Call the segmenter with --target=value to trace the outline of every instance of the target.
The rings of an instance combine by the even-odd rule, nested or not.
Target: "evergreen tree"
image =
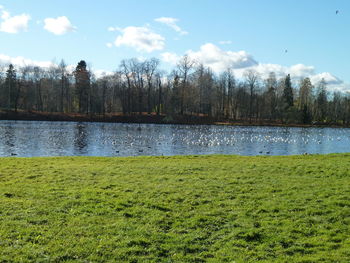
[[[316,105],[315,109],[316,113],[316,119],[321,122],[325,121],[326,117],[328,103],[327,98],[326,83],[324,79],[322,79],[318,85],[317,90]]]
[[[88,113],[89,108],[90,90],[90,74],[87,68],[86,62],[82,59],[78,64],[74,72],[76,87],[76,93],[78,101],[79,113]]]
[[[13,66],[14,65],[10,64],[8,69],[6,72],[5,87],[4,89],[7,96],[6,95],[7,105],[7,109],[9,109],[14,108],[15,104],[15,100],[17,95],[17,88],[16,81],[17,83],[16,71]]]
[[[283,94],[283,98],[285,105],[286,109],[287,109],[293,106],[293,91],[291,83],[290,74],[288,74],[285,79],[284,86]]]
[[[277,82],[275,73],[271,72],[270,73],[268,79],[266,79],[266,84],[267,90],[265,96],[266,94],[266,99],[265,103],[266,105],[267,117],[271,120],[276,116],[277,104]]]

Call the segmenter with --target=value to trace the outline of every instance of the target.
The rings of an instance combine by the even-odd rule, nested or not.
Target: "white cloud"
[[[180,56],[175,53],[165,52],[166,53],[162,53],[161,56],[163,61],[170,64],[175,65],[177,64],[181,57],[182,56]]]
[[[5,20],[10,18],[10,13],[6,11],[2,11],[1,18],[1,19]]]
[[[312,66],[308,66],[301,64],[297,64],[289,67],[280,65],[279,64],[265,63],[260,63],[248,68],[242,68],[241,70],[237,71],[236,72],[238,76],[241,76],[247,69],[251,69],[255,71],[260,74],[260,75],[263,79],[268,77],[270,73],[270,72],[274,72],[277,78],[282,78],[286,76],[288,74],[290,74],[292,79],[296,81],[298,81],[300,78],[309,77],[315,74],[314,71],[314,67]]]
[[[128,46],[134,48],[138,51],[144,51],[149,53],[156,50],[160,50],[164,49],[165,44],[165,40],[162,36],[158,34],[153,32],[152,30],[147,27],[138,27],[130,26],[123,29],[118,29],[122,34],[117,37],[114,43],[116,47],[123,46]]]
[[[181,35],[187,35],[188,33],[188,32],[183,30],[177,25],[178,19],[170,17],[161,17],[154,20],[157,22],[162,23],[168,26],[174,30]]]
[[[312,66],[308,66],[302,64],[298,64],[291,66],[289,69],[290,75],[296,78],[301,78],[306,76],[310,76],[314,74],[315,68]]]
[[[340,79],[328,72],[325,72],[321,73],[310,76],[310,79],[313,84],[316,85],[323,79],[326,82],[327,86],[327,90],[330,91],[350,92],[350,85],[349,83],[345,83],[344,81]]]
[[[211,43],[207,43],[200,47],[199,51],[194,51],[190,50],[186,52],[189,57],[202,64],[206,66],[211,68],[214,72],[218,73],[223,71],[229,68],[236,69],[250,67],[257,64],[257,63],[251,55],[244,51],[232,52],[234,51],[225,51],[221,49],[215,45]]]
[[[2,32],[10,33],[14,34],[18,33],[22,31],[27,31],[28,27],[28,23],[31,18],[28,14],[24,14],[12,16],[10,14],[8,11],[4,10],[3,6],[0,6],[1,17],[0,30]]]
[[[111,32],[119,31],[122,29],[118,27],[114,27],[110,26],[110,28],[109,26],[107,30]]]
[[[234,51],[225,51],[211,43],[206,44],[201,46],[198,51],[194,51],[190,50],[185,53],[192,59],[202,64],[207,67],[210,67],[215,73],[219,74],[229,68],[230,68],[238,79],[243,78],[245,70],[253,70],[260,74],[262,79],[266,79],[269,75],[270,72],[274,72],[277,78],[283,78],[289,73],[294,83],[298,83],[301,78],[309,77],[313,85],[317,85],[323,78],[327,84],[328,91],[335,91],[350,92],[350,84],[346,83],[329,72],[317,73],[315,71],[315,67],[302,64],[293,65],[289,67],[277,64],[266,63],[258,63],[251,55],[244,51],[232,52]],[[176,53],[166,52],[161,54],[161,57],[163,61],[172,65],[176,65],[179,60],[182,57]]]
[[[327,86],[327,90],[331,92],[339,92],[348,93],[349,95],[350,91],[350,84],[348,83],[342,82],[341,84],[333,85],[329,85]]]
[[[260,63],[253,67],[255,71],[259,73],[260,74],[262,78],[266,78],[269,76],[270,72],[274,72],[275,73],[277,78],[281,78],[286,76],[287,72],[289,72],[288,67],[283,66],[278,64],[273,64],[269,63],[265,64],[264,63]]]
[[[293,65],[289,67],[276,64],[268,64],[260,63],[249,68],[244,68],[234,71],[238,77],[242,76],[244,72],[248,69],[254,70],[264,79],[268,77],[270,72],[274,72],[277,78],[284,78],[289,73],[294,82],[296,82],[302,78],[309,77],[311,81],[314,85],[318,83],[323,79],[329,84],[340,84],[342,81],[330,73],[326,72],[318,74],[315,73],[315,68],[312,66],[307,66],[303,64],[299,64]]]
[[[185,54],[198,63],[200,63],[207,67],[209,67],[216,73],[220,73],[224,71],[229,68],[234,69],[245,69],[257,65],[257,63],[251,55],[244,51],[232,52],[234,51],[225,51],[221,49],[215,45],[211,43],[206,43],[200,47],[199,51],[188,50]],[[166,52],[161,54],[162,60],[167,63],[174,65],[178,62],[181,56],[170,52]]]
[[[52,67],[58,66],[58,64],[52,61],[38,61],[26,58],[20,56],[16,57],[11,57],[7,55],[1,54],[0,55],[0,70],[4,70],[8,69],[6,67],[10,64],[14,65],[15,68],[19,68],[27,66],[36,66],[40,67],[44,69],[48,69]],[[114,72],[106,70],[91,68],[92,72],[94,73],[95,77],[99,78],[100,77],[114,74]],[[76,69],[76,64],[74,65],[70,64],[66,66],[67,70],[67,71],[72,72]],[[3,69],[1,66],[5,66]]]
[[[321,81],[323,79],[327,84],[332,85],[338,85],[343,83],[344,82],[330,73],[328,72],[322,72],[324,73],[317,74],[310,77],[310,79],[312,82],[313,83],[317,83]]]
[[[108,48],[112,48],[113,46],[113,44],[111,43],[106,43],[106,45]]]
[[[341,80],[332,74],[328,72],[318,73],[320,74],[315,73],[315,68],[312,66],[307,66],[303,64],[298,64],[288,67],[276,64],[266,64],[260,63],[252,67],[234,70],[235,75],[239,78],[241,78],[247,69],[252,69],[256,71],[260,75],[262,79],[266,79],[268,77],[270,72],[274,72],[277,78],[284,78],[288,74],[290,74],[292,81],[297,85],[300,79],[304,78],[309,77],[313,85],[317,85],[323,78],[326,83],[328,91],[333,91],[350,92],[350,85]]]
[[[45,68],[47,68],[53,65],[54,65],[54,63],[49,61],[37,61],[29,59],[19,56],[15,57],[11,57],[3,54],[0,54],[0,65],[5,65],[12,64],[17,67],[32,66],[37,66]]]
[[[219,44],[223,45],[227,45],[232,44],[232,41],[228,40],[223,40],[225,41],[219,41]]]
[[[44,29],[56,35],[62,35],[72,31],[76,30],[76,27],[74,27],[66,16],[60,16],[62,17],[52,18],[46,18],[44,21]]]
[[[139,56],[136,58],[139,62],[143,62],[147,60],[148,59],[144,56]]]
[[[102,78],[100,77],[110,76],[114,74],[114,72],[110,71],[103,70],[97,69],[92,69],[92,71],[96,78]]]

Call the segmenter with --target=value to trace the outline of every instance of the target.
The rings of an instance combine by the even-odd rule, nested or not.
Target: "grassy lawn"
[[[85,157],[41,158],[0,158],[0,262],[237,262],[350,262],[350,154],[277,157],[201,156],[179,157],[89,158]]]

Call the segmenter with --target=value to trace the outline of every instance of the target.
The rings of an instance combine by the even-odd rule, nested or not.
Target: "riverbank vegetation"
[[[304,262],[348,262],[350,258],[350,183],[349,176],[350,154],[345,154],[276,157],[201,156],[106,158],[92,157],[32,158],[0,158],[0,262],[107,262]]]
[[[130,122],[137,115],[162,116],[162,123],[182,123],[178,120],[185,119],[194,124],[204,122],[208,123],[219,122],[260,124],[307,124],[349,126],[350,122],[350,97],[346,94],[338,92],[331,93],[327,91],[327,84],[323,79],[318,83],[312,84],[310,78],[301,78],[298,82],[293,82],[290,75],[277,78],[275,73],[271,72],[268,77],[264,79],[256,72],[251,70],[246,71],[241,79],[236,78],[230,69],[219,75],[214,74],[211,69],[197,63],[185,55],[169,75],[161,70],[157,59],[152,59],[141,61],[134,59],[123,60],[117,70],[112,74],[96,76],[88,67],[85,61],[80,61],[74,69],[67,66],[63,60],[59,65],[53,65],[49,68],[44,68],[29,66],[16,69],[11,65],[0,68],[0,109],[5,110],[7,114],[1,114],[1,118],[8,118],[13,116],[18,119],[26,114],[16,116],[15,112],[37,112],[52,116],[64,116],[78,114],[83,114],[85,120],[102,119],[109,116],[118,116],[123,115],[125,120]]]

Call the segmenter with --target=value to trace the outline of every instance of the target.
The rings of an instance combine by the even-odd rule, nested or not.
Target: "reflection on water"
[[[74,155],[80,155],[83,153],[87,152],[87,130],[86,125],[85,125],[78,123],[75,125],[74,138],[74,145],[76,154]]]
[[[167,125],[143,124],[95,123],[21,121],[0,121],[0,156],[117,156],[156,155],[220,154],[259,155],[285,155],[309,153],[321,153],[344,152],[350,151],[350,129],[344,128],[302,128],[268,127],[219,126],[199,125]]]
[[[6,149],[7,152],[11,155],[16,155],[15,151],[14,153],[15,143],[14,139],[15,141],[14,133],[15,131],[13,125],[11,125],[11,124],[4,128],[4,145]]]

